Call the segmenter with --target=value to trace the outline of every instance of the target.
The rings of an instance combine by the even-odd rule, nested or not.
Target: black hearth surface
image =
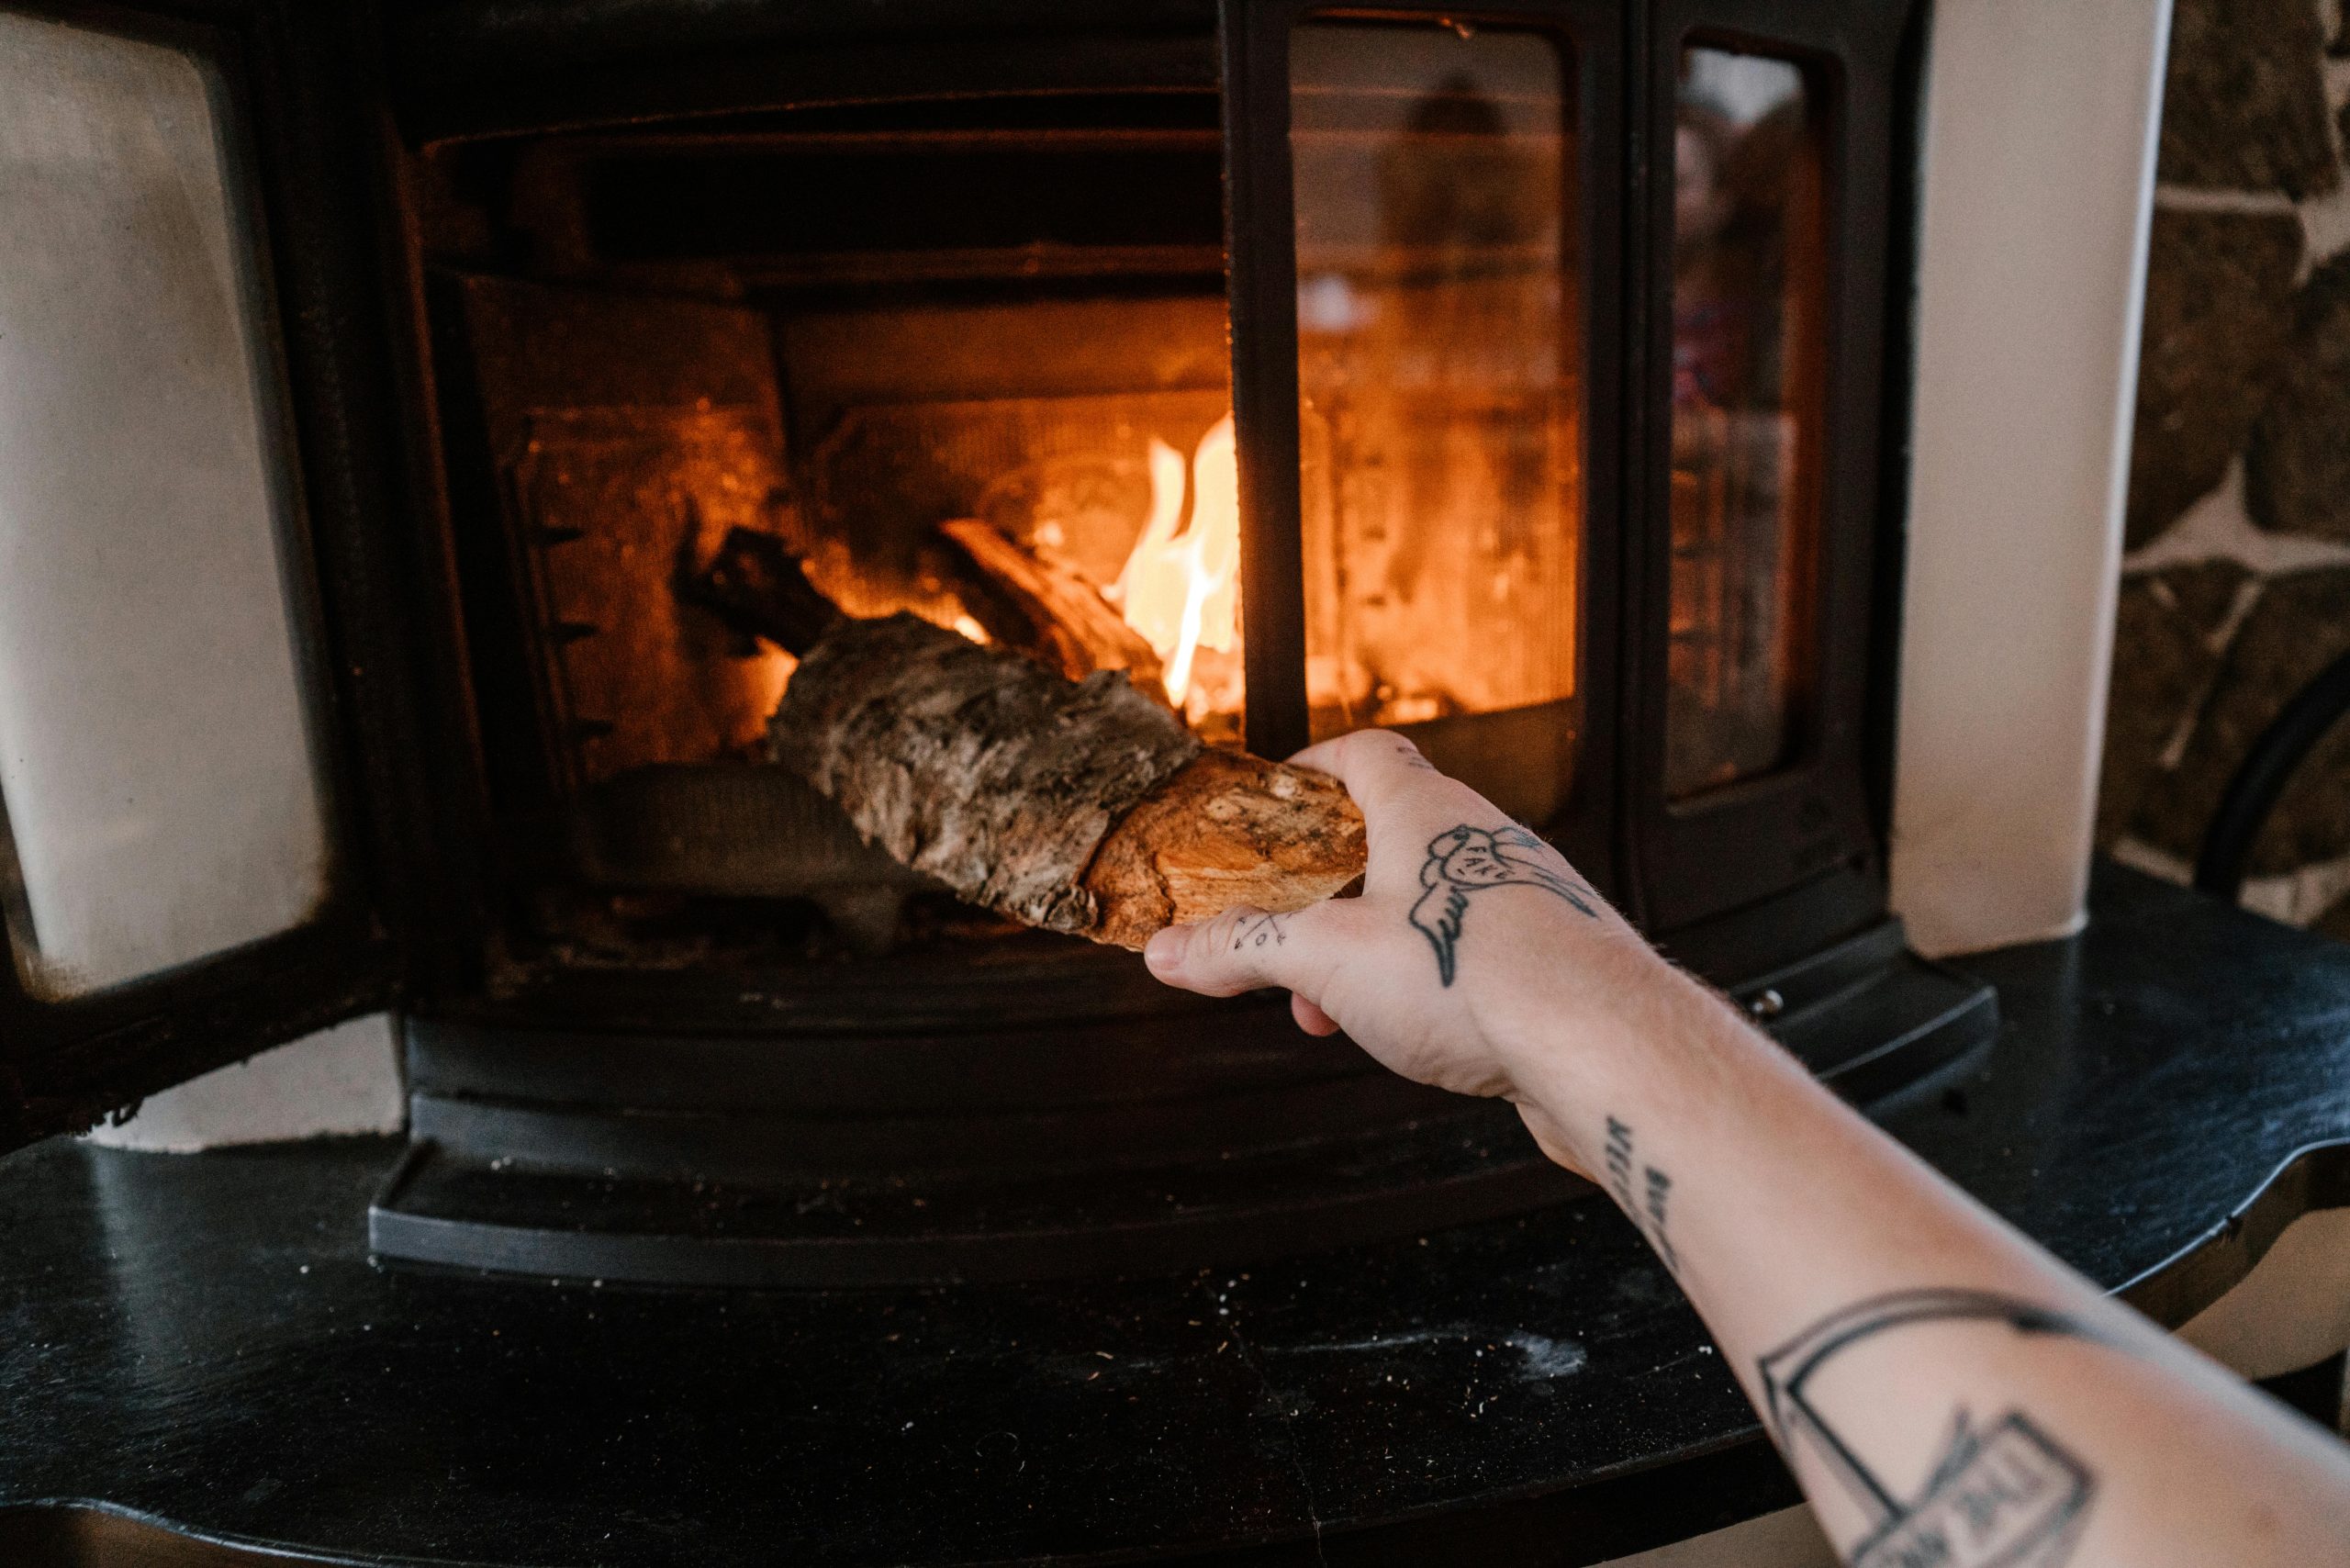
[[[300,1561],[470,1564],[938,1564],[1156,1560],[1272,1562],[1590,1562],[1749,1518],[1796,1495],[1702,1327],[1631,1229],[1595,1193],[1516,1216],[1234,1270],[1166,1277],[841,1291],[669,1291],[377,1268],[366,1255],[364,1215],[402,1144],[371,1138],[174,1157],[48,1143],[1,1162],[0,1560],[82,1563],[135,1538],[151,1562]],[[2098,868],[2085,934],[1967,959],[2000,993],[1997,1039],[1872,1112],[1897,1136],[2089,1276],[2174,1324],[2220,1294],[2299,1213],[2350,1201],[2350,950],[2109,866]],[[175,1545],[158,1525],[220,1545]]]

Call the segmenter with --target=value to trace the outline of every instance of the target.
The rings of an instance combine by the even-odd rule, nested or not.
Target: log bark
[[[1326,776],[1237,754],[1206,752],[1172,712],[1136,691],[1122,671],[1098,671],[1075,683],[1018,654],[979,645],[906,613],[877,621],[841,620],[806,651],[770,727],[772,755],[840,805],[863,837],[976,903],[1027,924],[1135,948],[1169,922],[1206,918],[1237,902],[1289,912],[1337,891],[1362,872],[1363,822],[1341,787]]]
[[[1100,672],[1075,683],[1020,655],[982,646],[903,611],[883,619],[844,621],[805,654],[769,728],[773,755],[840,806],[861,834],[905,865],[936,878],[968,900],[1034,926],[1082,934],[1098,924],[1098,903],[1082,883],[1085,868],[1113,823],[1199,754],[1201,745],[1167,710],[1137,693],[1121,672]]]
[[[975,619],[997,644],[1031,655],[1074,682],[1097,670],[1124,669],[1142,694],[1162,701],[1161,662],[1153,648],[1102,597],[1099,587],[1071,569],[1034,554],[981,520],[963,519],[942,523],[938,531],[968,568],[960,594]]]

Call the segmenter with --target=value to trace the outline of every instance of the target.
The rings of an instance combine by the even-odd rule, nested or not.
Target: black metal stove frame
[[[599,1180],[668,1182],[618,1227],[634,1235],[688,1236],[691,1184],[770,1136],[785,1152],[728,1172],[781,1204],[800,1182],[881,1180],[923,1145],[965,1150],[947,1182],[975,1204],[955,1223],[907,1223],[854,1264],[814,1230],[768,1226],[756,1266],[686,1260],[611,1268],[647,1278],[845,1278],[1084,1270],[1225,1256],[1496,1212],[1556,1193],[1514,1128],[1347,1070],[1264,1007],[1208,1008],[1157,991],[1117,955],[1065,952],[979,973],[884,959],[840,972],[592,971],[540,962],[517,932],[513,819],[485,764],[486,739],[518,718],[496,705],[496,658],[461,612],[465,497],[421,268],[412,164],[427,145],[663,124],[722,128],[728,116],[1021,95],[1223,95],[1234,393],[1244,444],[1251,742],[1276,756],[1304,737],[1285,52],[1299,0],[1012,5],[902,0],[856,7],[433,3],[331,10],[280,0],[172,0],[105,7],[33,1],[44,13],[183,41],[219,60],[248,120],[303,480],[316,659],[340,830],[335,891],[312,926],[187,969],[63,1004],[37,1002],[0,969],[0,1141],[23,1142],[341,1016],[391,1005],[408,1014],[420,1149],[375,1215],[386,1249],[447,1260],[596,1272],[543,1238],[598,1227],[531,1218],[541,1197],[512,1188],[454,1216],[436,1203],[535,1161],[588,1183],[547,1202],[588,1202]],[[1907,956],[1884,903],[1902,456],[1888,439],[1906,398],[1908,161],[1923,6],[1787,0],[1524,0],[1449,17],[1554,28],[1575,44],[1586,286],[1584,733],[1577,788],[1551,832],[1595,880],[1692,968],[1749,999],[1814,1066],[1867,1096],[1979,1038],[1996,1012],[1987,990]],[[1832,345],[1816,680],[1796,762],[1768,777],[1676,807],[1663,794],[1664,473],[1671,188],[1656,167],[1672,140],[1673,63],[1684,38],[1795,58],[1826,90]],[[923,1059],[1019,1065],[1013,1103],[921,1107]],[[1136,1195],[1167,1171],[1229,1156],[1257,1162],[1252,1185],[1157,1207]],[[1098,1233],[1081,1203],[1020,1207],[1012,1190],[1099,1182]],[[1134,1052],[1113,1093],[1072,1064],[1110,1039]],[[831,1061],[865,1081],[830,1107],[810,1090]],[[1376,1136],[1404,1162],[1374,1170],[1348,1151]],[[719,1126],[738,1085],[758,1104],[740,1126]],[[869,1117],[865,1143],[824,1130],[837,1115]],[[1136,1160],[1158,1126],[1167,1160]]]

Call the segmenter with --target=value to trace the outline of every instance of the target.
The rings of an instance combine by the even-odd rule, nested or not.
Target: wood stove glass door
[[[1558,833],[1586,865],[1600,856],[1605,831],[1575,831],[1604,790],[1606,761],[1590,754],[1600,636],[1589,622],[1595,521],[1606,509],[1595,482],[1596,387],[1593,300],[1609,301],[1612,205],[1593,199],[1615,182],[1598,150],[1607,140],[1617,43],[1572,7],[1524,6],[1467,21],[1426,14],[1281,8],[1251,17],[1238,81],[1253,101],[1233,105],[1235,172],[1235,279],[1281,273],[1282,288],[1235,300],[1236,376],[1261,379],[1240,396],[1244,467],[1281,468],[1296,499],[1252,487],[1252,532],[1278,535],[1294,516],[1304,728],[1315,739],[1373,724],[1400,730],[1516,817]],[[1251,648],[1266,619],[1251,579]]]
[[[1540,32],[1307,19],[1292,34],[1292,145],[1298,241],[1300,400],[1308,701],[1316,739],[1375,723],[1413,734],[1440,764],[1473,776],[1515,815],[1545,822],[1556,814],[1573,773],[1582,491],[1572,224],[1572,86],[1557,40]]]
[[[217,74],[184,50],[0,13],[0,195],[9,217],[0,237],[0,790],[15,853],[6,912],[20,980],[51,1001],[110,988],[279,933],[303,922],[324,892],[329,849],[315,742],[295,649],[282,520],[291,504],[275,445],[266,336],[256,330],[252,238],[240,222],[213,125]]]
[[[1670,536],[1671,644],[1667,673],[1665,793],[1677,801],[1772,771],[1787,761],[1796,735],[1798,695],[1809,687],[1811,588],[1817,551],[1824,290],[1822,147],[1817,114],[1801,69],[1790,61],[1717,48],[1684,50],[1674,137]]]
[[[1888,295],[1886,239],[1892,222],[1900,51],[1911,7],[1861,0],[1661,0],[1653,13],[1645,117],[1655,172],[1644,195],[1648,254],[1642,616],[1637,651],[1631,818],[1641,871],[1641,907],[1652,929],[1669,933],[1831,879],[1849,885],[1843,896],[1811,901],[1863,920],[1882,908],[1882,856],[1867,792],[1872,693],[1886,650],[1876,625],[1874,565],[1884,475],[1876,444]],[[1831,935],[1764,913],[1796,946]]]
[[[122,31],[0,9],[0,905],[10,957],[0,968],[0,1142],[62,1124],[365,1004],[390,974],[384,957],[362,958],[339,843],[309,549],[253,153],[226,36],[173,28]]]

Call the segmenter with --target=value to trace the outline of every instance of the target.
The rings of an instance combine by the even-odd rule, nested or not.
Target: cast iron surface
[[[410,1149],[369,1210],[370,1243],[378,1257],[544,1276],[678,1285],[875,1285],[1046,1279],[1227,1266],[1522,1213],[1574,1196],[1582,1185],[1541,1159],[1505,1104],[1459,1099],[1389,1075],[1347,1041],[1303,1036],[1281,1001],[1252,998],[1189,1012],[1053,1027],[1005,1023],[882,1037],[788,1031],[741,1037],[496,1027],[442,1018],[408,1023]],[[1942,1066],[1988,1036],[1998,1014],[1989,987],[1907,952],[1899,922],[1884,921],[1736,991],[1807,1067],[1856,1101],[1871,1101]]]
[[[81,1499],[219,1537],[352,1561],[520,1564],[958,1563],[1247,1549],[1248,1562],[1591,1562],[1725,1523],[1788,1499],[1788,1484],[1703,1329],[1632,1231],[1595,1194],[1531,1215],[1235,1271],[1075,1283],[805,1294],[638,1292],[372,1270],[359,1218],[400,1146],[373,1139],[183,1158],[46,1144],[1,1163],[0,1506]],[[2001,991],[1998,1038],[1880,1114],[1893,1132],[2090,1276],[2175,1322],[2225,1288],[2293,1214],[2350,1199],[2350,951],[2110,867],[2099,870],[2087,934],[1972,960]]]

